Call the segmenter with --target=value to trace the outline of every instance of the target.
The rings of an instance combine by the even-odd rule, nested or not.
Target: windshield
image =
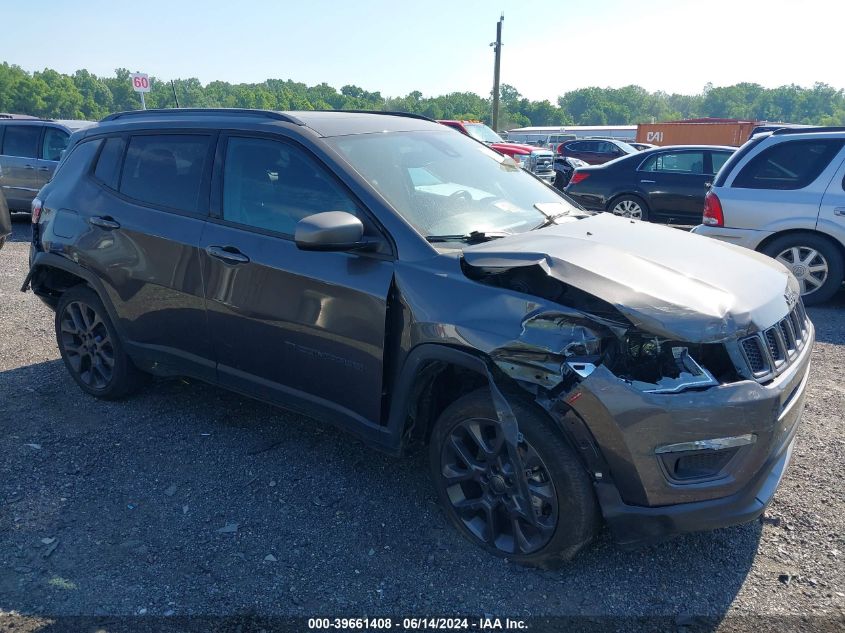
[[[583,211],[575,207],[553,189],[522,170],[514,161],[466,137],[445,131],[401,132],[344,136],[327,139],[378,192],[424,237],[453,236],[455,240],[473,233],[518,233],[537,228],[552,217],[563,215],[583,215]]]
[[[493,130],[484,124],[479,123],[477,124],[463,124],[468,134],[475,139],[485,143],[500,143],[504,140]]]

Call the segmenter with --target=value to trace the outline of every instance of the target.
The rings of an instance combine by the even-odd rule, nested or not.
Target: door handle
[[[48,167],[40,167],[39,166],[38,171],[42,171],[45,172],[50,171],[50,168]]]
[[[107,230],[111,230],[120,228],[120,224],[109,216],[94,216],[88,219],[90,224]]]
[[[33,170],[36,168],[32,165],[28,165],[28,164],[24,166],[24,169],[29,170]]]
[[[641,180],[640,182],[644,184],[654,184],[657,182],[653,180]]]
[[[208,246],[206,249],[207,254],[211,256],[232,264],[247,263],[250,261],[249,257],[240,252],[237,248],[229,246],[222,247],[220,246]]]
[[[834,215],[839,216],[845,216],[845,207],[836,207],[833,209]]]

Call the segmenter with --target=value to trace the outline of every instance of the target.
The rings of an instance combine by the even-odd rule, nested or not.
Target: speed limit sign
[[[150,92],[150,81],[148,75],[144,73],[137,72],[130,74],[130,80],[134,91],[138,93],[141,101],[142,109],[146,109],[144,93]]]
[[[132,73],[130,76],[133,89],[137,92],[142,93],[150,92],[150,83],[148,75],[144,73]]]

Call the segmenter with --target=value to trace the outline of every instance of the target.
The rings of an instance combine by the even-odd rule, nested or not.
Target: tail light
[[[591,175],[587,172],[577,170],[572,174],[569,185],[577,184],[587,179]]]
[[[724,217],[721,203],[717,195],[713,191],[709,191],[705,194],[703,217],[702,221],[704,225],[720,227],[724,227]]]
[[[43,204],[40,198],[35,197],[31,204],[31,223],[34,224],[38,223],[41,215]]]
[[[557,154],[562,154],[563,152],[563,144],[561,144],[557,146],[556,151]]]

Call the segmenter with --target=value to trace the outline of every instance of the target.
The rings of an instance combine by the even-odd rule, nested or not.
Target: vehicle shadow
[[[12,226],[12,231],[8,238],[8,242],[27,242],[31,241],[31,218],[29,214],[14,213],[11,214]]]
[[[0,611],[58,618],[42,631],[60,631],[64,616],[129,616],[134,614],[231,615],[246,611],[263,616],[492,614],[518,616],[644,617],[699,618],[704,630],[715,629],[743,585],[757,553],[761,522],[685,537],[639,550],[623,551],[614,546],[606,533],[571,563],[556,571],[531,570],[489,555],[463,540],[447,523],[435,502],[423,451],[403,460],[382,455],[330,426],[210,386],[182,381],[155,381],[129,400],[102,402],[82,394],[59,361],[54,360],[0,372],[0,419],[6,420],[0,462]]]

